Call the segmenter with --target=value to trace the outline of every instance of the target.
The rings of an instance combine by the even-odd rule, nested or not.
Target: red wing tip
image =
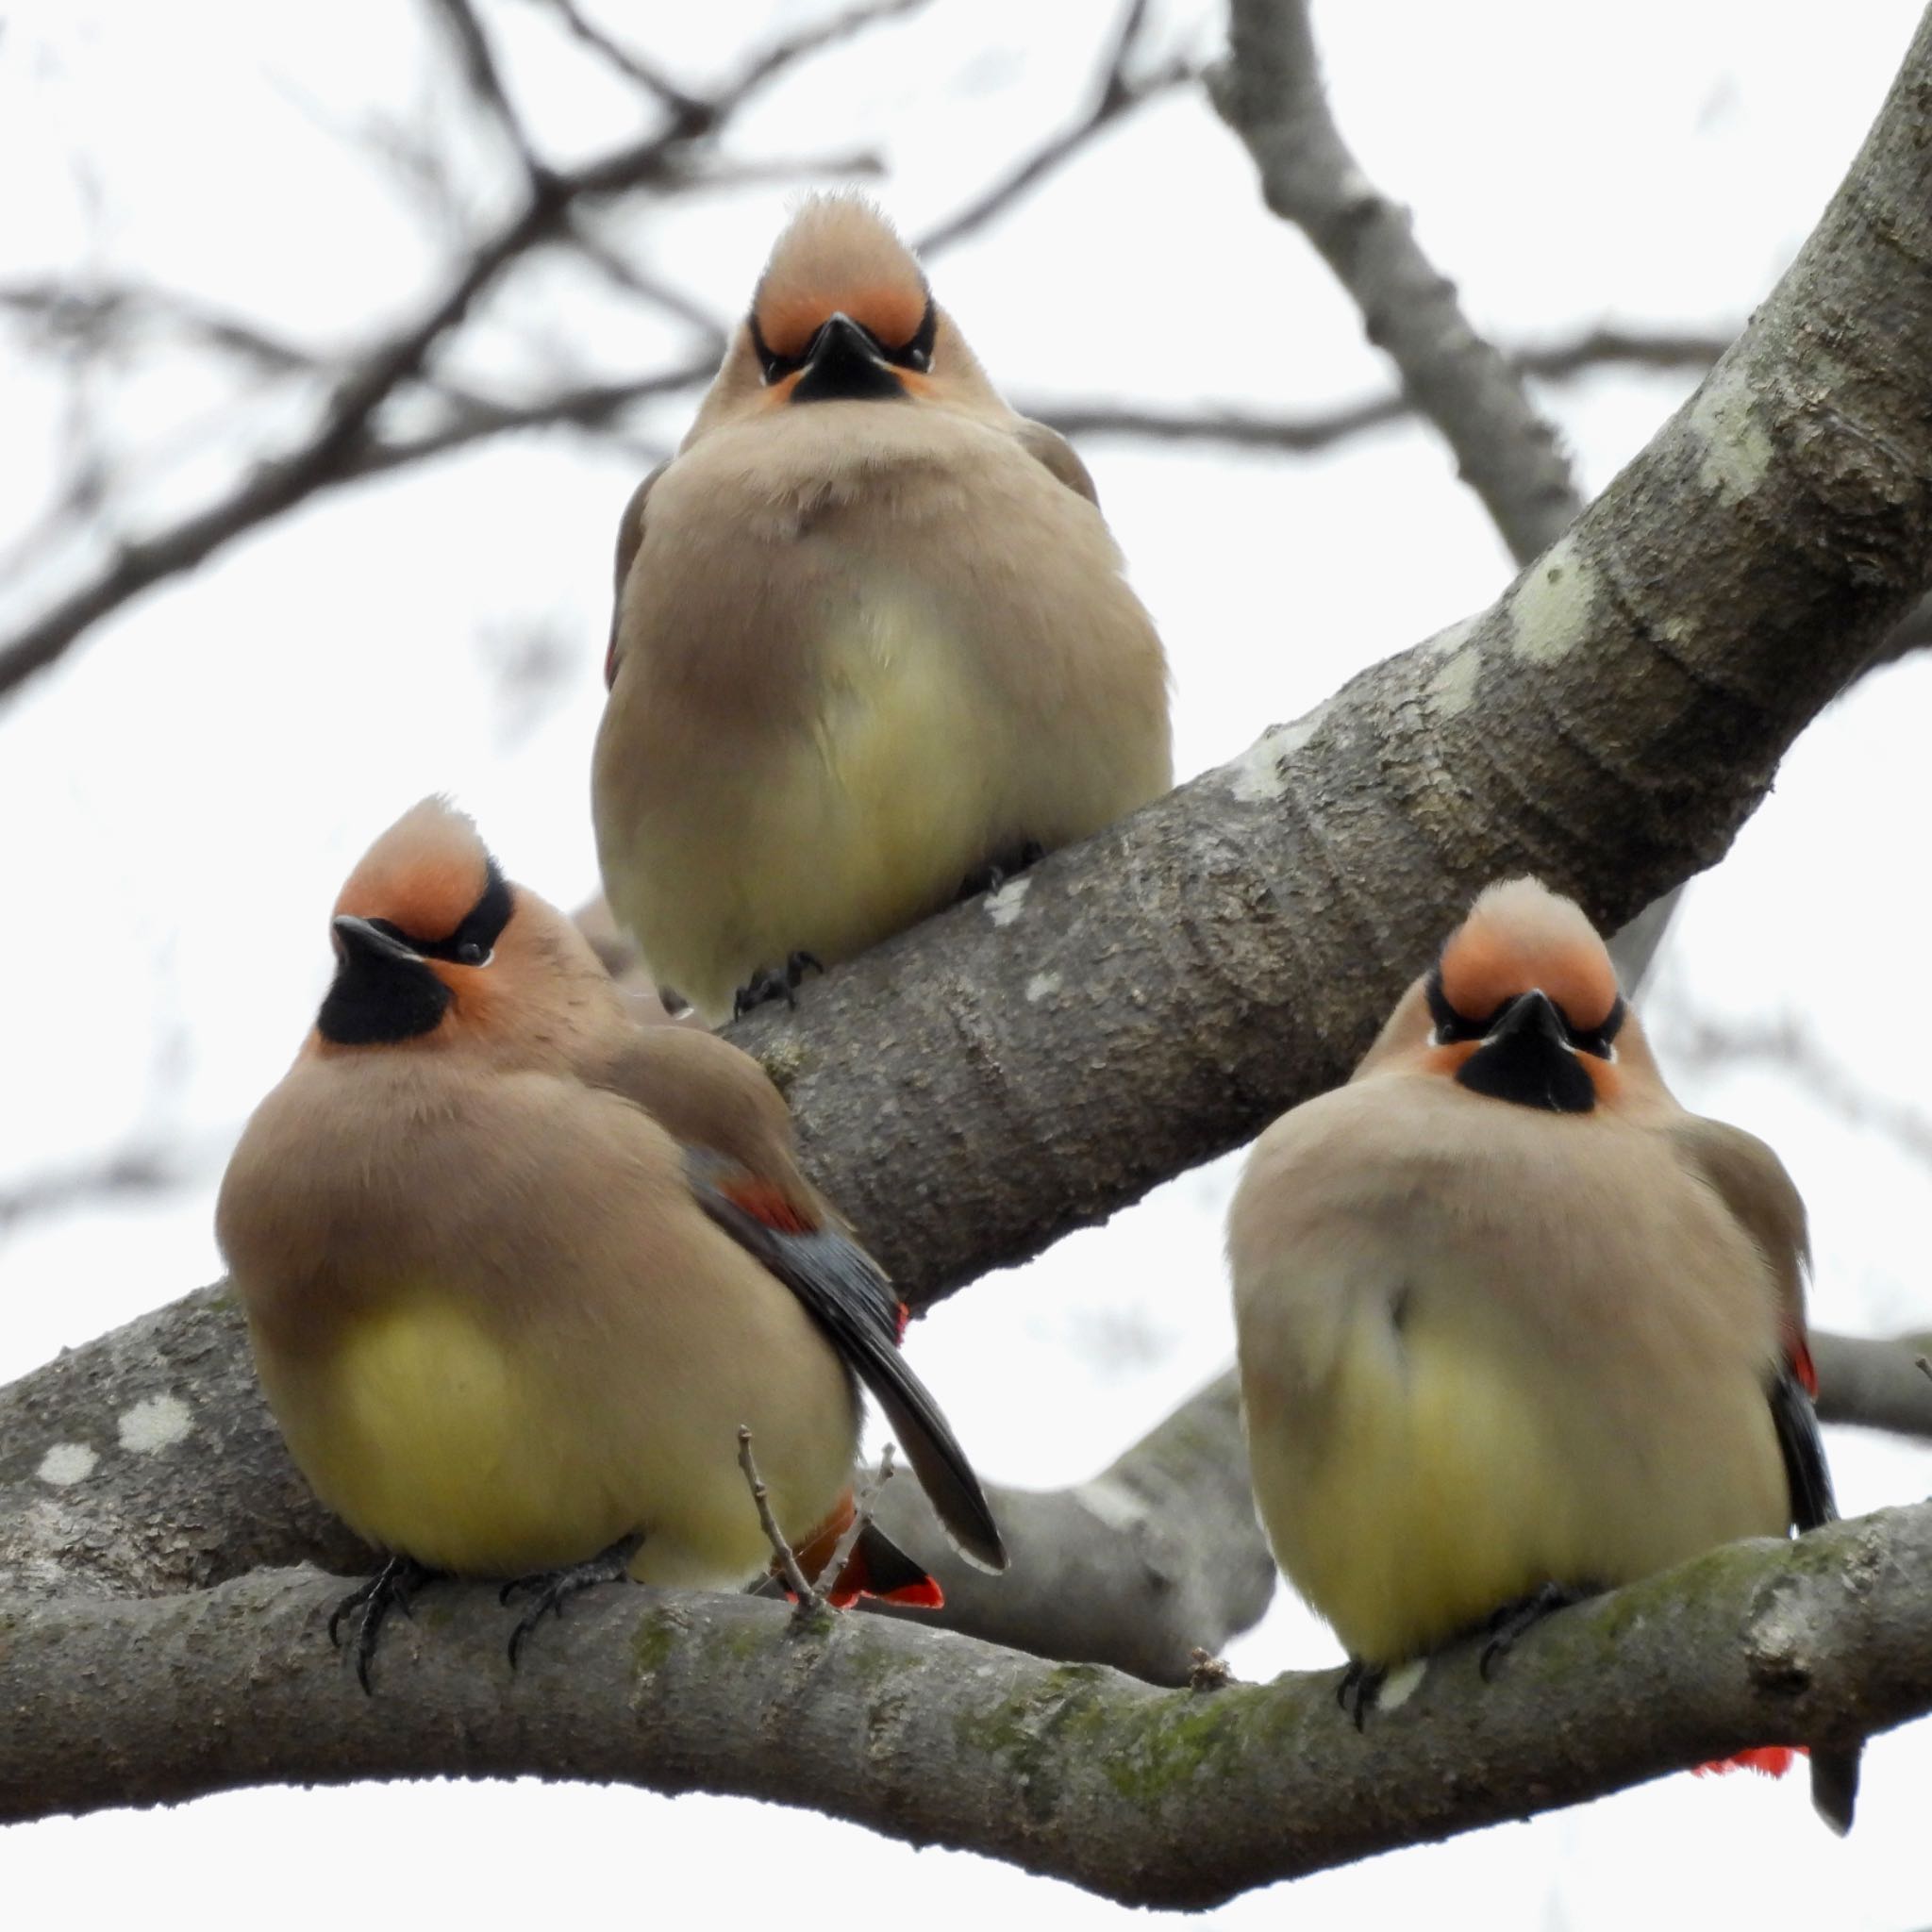
[[[720,1191],[739,1208],[764,1225],[779,1232],[808,1234],[817,1231],[811,1220],[775,1186],[748,1175],[735,1177],[720,1184]]]
[[[1796,1757],[1803,1753],[1804,1747],[1779,1746],[1751,1747],[1724,1759],[1708,1761],[1693,1767],[1694,1775],[1726,1774],[1740,1770],[1752,1771],[1770,1777],[1781,1777],[1790,1769]]]
[[[1792,1368],[1804,1391],[1815,1401],[1819,1391],[1819,1382],[1814,1363],[1807,1343],[1802,1338],[1793,1344],[1791,1352]]]
[[[910,1310],[908,1305],[900,1300],[897,1304],[895,1344],[902,1347],[910,1319]]]

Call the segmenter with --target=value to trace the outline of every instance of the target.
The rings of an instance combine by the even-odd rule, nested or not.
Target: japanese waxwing
[[[738,1457],[745,1424],[776,1523],[790,1542],[830,1554],[829,1528],[849,1521],[862,1382],[874,1392],[944,1524],[968,1557],[997,1570],[1005,1554],[980,1488],[938,1408],[898,1352],[905,1313],[887,1279],[798,1170],[785,1104],[754,1060],[707,1032],[632,1025],[591,948],[556,908],[503,876],[468,819],[432,797],[380,836],[343,887],[333,919],[336,974],[298,1059],[248,1122],[220,1190],[217,1236],[244,1307],[261,1384],[294,1459],[325,1505],[393,1561],[358,1596],[363,1676],[383,1613],[429,1572],[530,1580],[535,1604],[516,1638],[573,1590],[623,1572],[652,1584],[729,1588],[758,1576],[773,1556]],[[835,1590],[936,1603],[936,1586],[872,1527]]]
[[[1487,889],[1427,973],[1408,989],[1347,1086],[1290,1110],[1258,1139],[1231,1206],[1228,1237],[1245,1418],[1258,1512],[1281,1568],[1350,1652],[1343,1691],[1359,1720],[1387,1670],[1487,1626],[1484,1670],[1538,1613],[1635,1580],[1729,1540],[1813,1528],[1837,1513],[1815,1418],[1803,1300],[1807,1244],[1804,1205],[1774,1152],[1743,1130],[1687,1113],[1667,1091],[1601,940],[1575,904],[1521,877]],[[1857,1750],[1812,1754],[1813,1802],[1836,1830],[1849,1828],[1858,1778]],[[1769,1746],[1736,1760],[1782,1771],[1791,1752]]]
[[[1086,469],[1064,438],[1007,407],[888,222],[861,198],[811,198],[782,233],[681,450],[634,493],[620,522],[606,708],[594,754],[593,804],[603,880],[617,919],[636,935],[651,976],[715,1021],[794,985],[802,966],[841,960],[1165,792],[1172,780],[1165,659],[1151,621],[1129,587]]]

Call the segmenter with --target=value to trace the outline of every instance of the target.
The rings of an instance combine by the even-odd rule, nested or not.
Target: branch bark
[[[616,1779],[668,1792],[703,1790],[797,1802],[907,1840],[972,1849],[1136,1905],[1205,1907],[1256,1886],[1578,1801],[1761,1741],[1843,1742],[1932,1710],[1932,1504],[1839,1524],[1791,1543],[1745,1541],[1550,1620],[1521,1641],[1493,1683],[1481,1682],[1470,1646],[1433,1661],[1413,1695],[1358,1734],[1336,1704],[1332,1673],[1208,1690],[1159,1690],[1092,1665],[1049,1665],[1015,1652],[884,1618],[822,1617],[799,1628],[783,1607],[750,1599],[617,1588],[599,1591],[507,1667],[504,1614],[487,1587],[437,1586],[436,1611],[385,1634],[372,1708],[323,1631],[338,1586],[306,1572],[261,1572],[188,1597],[105,1602],[74,1598],[0,1607],[0,1704],[10,1723],[0,1771],[0,1819],[172,1801],[244,1785],[444,1774]]]
[[[1391,355],[1413,404],[1439,425],[1457,458],[1461,475],[1483,501],[1519,564],[1556,541],[1582,507],[1555,431],[1536,408],[1516,372],[1471,325],[1457,301],[1455,288],[1429,261],[1415,240],[1408,212],[1371,184],[1340,133],[1323,87],[1306,0],[1231,0],[1228,58],[1208,77],[1213,104],[1254,158],[1268,208],[1301,227],[1362,311],[1369,340]]]

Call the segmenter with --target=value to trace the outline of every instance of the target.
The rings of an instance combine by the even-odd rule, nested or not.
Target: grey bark
[[[1549,1621],[1521,1641],[1493,1682],[1482,1683],[1468,1646],[1432,1662],[1414,1695],[1358,1733],[1337,1706],[1333,1672],[1203,1690],[1160,1690],[1094,1665],[1053,1665],[968,1638],[879,1618],[822,1617],[795,1626],[781,1607],[744,1598],[607,1587],[538,1634],[514,1675],[504,1658],[508,1614],[484,1587],[437,1585],[381,1650],[373,1704],[322,1632],[337,1585],[306,1572],[258,1572],[204,1592],[141,1601],[64,1599],[0,1605],[0,1820],[169,1800],[250,1784],[441,1774],[615,1779],[667,1792],[702,1790],[799,1802],[905,1840],[974,1849],[1133,1904],[1205,1907],[1249,1888],[1592,1796],[1758,1742],[1843,1742],[1932,1709],[1932,1504],[1845,1523],[1791,1543],[1744,1541]]]
[[[1323,85],[1306,0],[1231,0],[1229,58],[1210,75],[1210,93],[1220,113],[1250,151],[1268,208],[1302,228],[1362,311],[1368,339],[1394,360],[1411,402],[1439,426],[1457,458],[1461,475],[1484,502],[1519,565],[1555,542],[1582,507],[1555,430],[1535,408],[1517,370],[1470,325],[1453,288],[1416,243],[1407,211],[1378,190],[1362,172],[1332,115]]]
[[[795,1015],[765,1009],[737,1030],[789,1088],[815,1173],[922,1305],[1109,1212],[1337,1079],[1474,890],[1500,872],[1534,868],[1611,925],[1720,854],[1767,788],[1782,751],[1932,580],[1932,17],[1844,188],[1746,336],[1572,531],[1483,615],[1361,675],[1312,716],[1087,844],[808,987]],[[61,1359],[9,1393],[0,1522],[28,1554],[0,1607],[0,1705],[12,1720],[0,1774],[10,1814],[183,1795],[257,1779],[526,1770],[786,1796],[918,1839],[943,1838],[1128,1897],[1174,1905],[1579,1797],[1757,1740],[1847,1741],[1932,1705],[1932,1530],[1924,1508],[1844,1524],[1790,1547],[1733,1546],[1532,1636],[1498,1687],[1443,1669],[1364,1743],[1338,1721],[1327,1684],[1176,1694],[878,1618],[788,1638],[778,1612],[724,1598],[609,1595],[515,1684],[488,1670],[487,1592],[451,1590],[448,1629],[406,1632],[376,1724],[319,1641],[328,1584],[258,1573],[202,1589],[239,1550],[260,1561],[306,1504],[244,1447],[258,1421],[233,1313],[205,1292]],[[92,1433],[47,1442],[67,1397],[94,1404]],[[126,1599],[148,1570],[191,1587],[183,1596]]]

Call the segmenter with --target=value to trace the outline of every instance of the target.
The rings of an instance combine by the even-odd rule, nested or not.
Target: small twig
[[[1188,1688],[1196,1692],[1210,1692],[1224,1689],[1234,1680],[1232,1669],[1224,1659],[1214,1656],[1205,1648],[1197,1646],[1191,1650],[1191,1665],[1188,1679]]]
[[[914,252],[929,257],[974,233],[1092,142],[1115,120],[1158,97],[1201,77],[1201,68],[1184,59],[1172,59],[1137,80],[1128,80],[1125,70],[1138,46],[1146,12],[1146,0],[1129,0],[1116,29],[1088,110],[1078,122],[1054,135],[944,222],[918,239]]]
[[[835,1593],[859,1540],[873,1517],[879,1495],[893,1474],[893,1445],[890,1441],[884,1446],[877,1473],[860,1491],[855,1499],[853,1516],[835,1546],[830,1557],[820,1573],[820,1580],[826,1597]]]
[[[777,1557],[782,1575],[795,1597],[799,1615],[817,1610],[821,1601],[812,1584],[806,1578],[792,1548],[780,1528],[770,1507],[767,1488],[758,1472],[752,1449],[753,1436],[748,1424],[739,1426],[739,1464],[745,1476],[763,1528]]]
[[[1929,1378],[1932,1378],[1932,1358],[1923,1355],[1915,1357],[1915,1367]]]

